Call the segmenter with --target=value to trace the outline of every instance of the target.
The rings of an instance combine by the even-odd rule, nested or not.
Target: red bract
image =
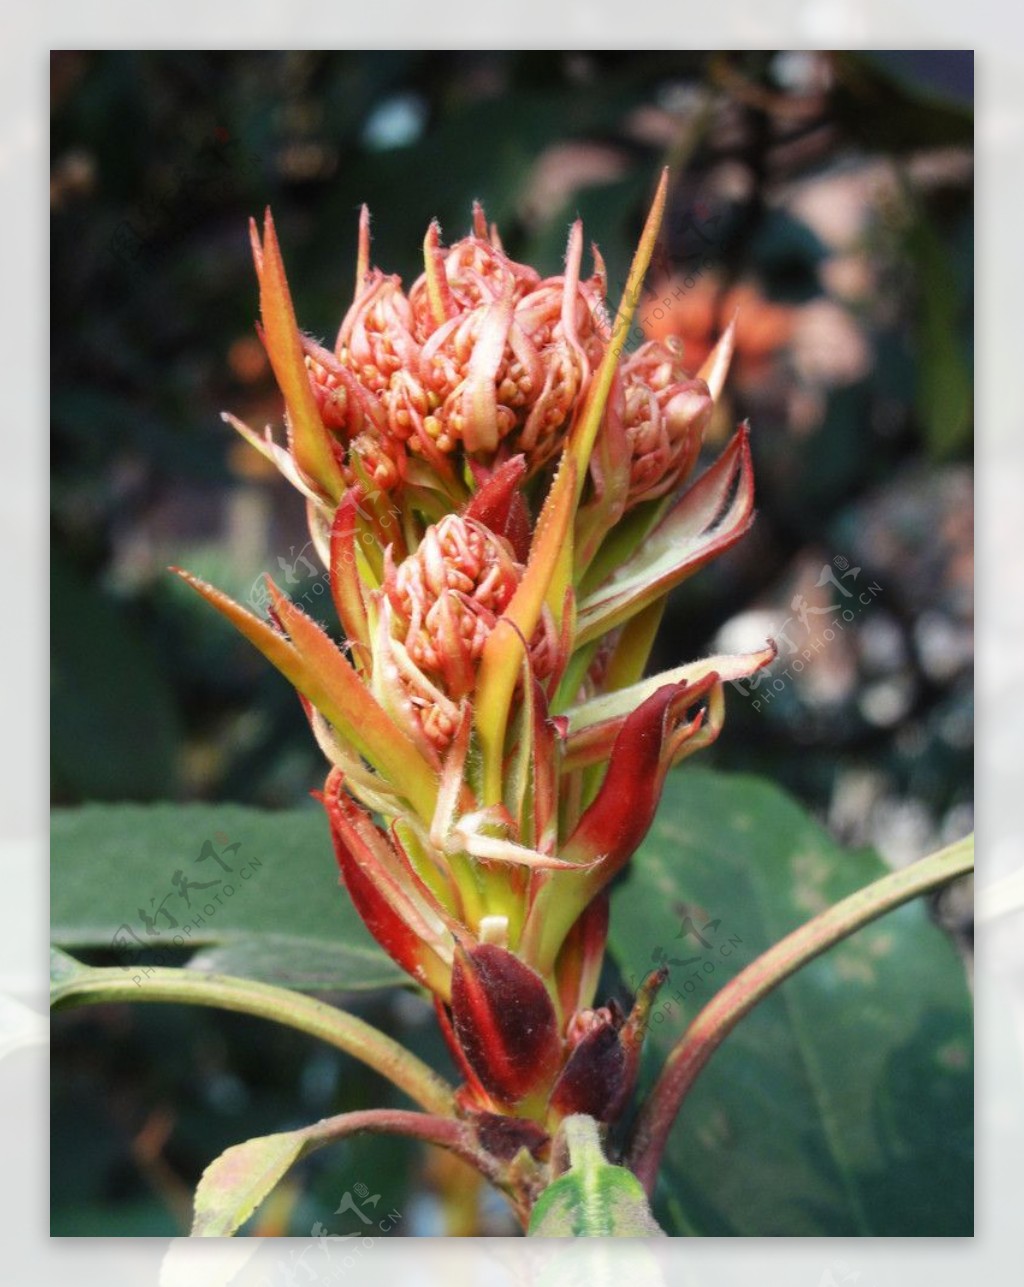
[[[657,993],[667,976],[667,971],[663,969],[650,975],[641,986],[628,1019],[617,1005],[577,1014],[570,1029],[570,1054],[550,1098],[548,1121],[552,1128],[560,1118],[575,1113],[584,1113],[604,1123],[615,1120],[627,1104],[636,1080],[640,1054],[650,1011]]]
[[[466,950],[456,950],[452,979],[451,998],[452,1027],[462,1053],[480,1083],[497,1104],[513,1108],[529,1097],[544,1096],[561,1061],[561,1044],[556,1013],[544,983],[538,974],[505,948],[485,943]]]
[[[441,992],[447,988],[452,964],[453,940],[438,902],[417,875],[401,845],[384,834],[345,791],[342,773],[336,769],[329,775],[322,798],[327,812],[342,879],[356,908],[370,932],[400,966],[420,982]]]

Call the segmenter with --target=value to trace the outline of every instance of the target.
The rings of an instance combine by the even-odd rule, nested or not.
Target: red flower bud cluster
[[[299,331],[270,215],[261,240],[253,233],[265,344],[286,402],[287,447],[232,423],[302,491],[345,641],[342,648],[269,581],[270,620],[262,620],[193,578],[193,582],[295,685],[331,769],[322,795],[345,888],[374,938],[435,1000],[442,1029],[466,1080],[458,1100],[496,1156],[539,1153],[563,1116],[583,1112],[605,1123],[622,1113],[633,1087],[645,1017],[662,976],[650,976],[628,1015],[616,1004],[593,1008],[607,931],[609,885],[645,838],[669,768],[716,738],[723,722],[723,685],[768,663],[772,650],[696,662],[644,679],[659,607],[675,585],[742,537],[753,517],[752,473],[745,426],[695,483],[689,483],[731,354],[730,329],[695,376],[686,372],[678,343],[652,340],[623,358],[622,347],[664,204],[662,186],[614,325],[605,310],[606,273],[595,248],[593,275],[582,278],[583,228],[571,227],[563,273],[548,278],[509,257],[478,206],[471,234],[445,249],[435,222],[424,241],[424,272],[410,287],[370,266],[369,215],[361,218],[356,295],[329,350]]]

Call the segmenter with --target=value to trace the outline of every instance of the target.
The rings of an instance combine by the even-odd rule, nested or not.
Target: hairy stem
[[[780,941],[735,977],[703,1008],[671,1052],[636,1121],[627,1160],[649,1195],[653,1192],[663,1152],[675,1118],[701,1070],[736,1024],[765,996],[804,965],[868,923],[909,900],[945,884],[973,869],[974,844],[973,835],[896,872],[889,874],[831,907]]]
[[[470,1126],[466,1123],[453,1118],[408,1110],[384,1109],[371,1109],[351,1112],[324,1119],[305,1129],[307,1151],[361,1131],[382,1134],[402,1135],[447,1149],[474,1167],[489,1180],[499,1183],[504,1179],[504,1169],[499,1161],[481,1149]]]

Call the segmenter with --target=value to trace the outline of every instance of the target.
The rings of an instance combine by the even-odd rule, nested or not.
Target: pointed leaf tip
[[[433,770],[404,732],[397,727],[359,678],[351,664],[322,629],[287,598],[267,575],[266,582],[273,612],[286,633],[258,617],[200,578],[180,569],[174,570],[226,618],[334,725],[340,735],[391,784],[406,797],[424,820],[430,820],[436,806],[436,780]]]
[[[583,412],[569,439],[565,455],[574,460],[577,469],[575,483],[575,504],[579,502],[588,473],[588,468],[596,437],[603,419],[613,381],[622,355],[662,223],[667,196],[668,170],[666,166],[658,184],[631,266],[612,329],[611,340],[591,383]]]
[[[260,306],[267,352],[279,387],[284,397],[291,429],[293,450],[296,462],[308,480],[331,499],[336,500],[344,493],[345,483],[327,431],[320,417],[306,367],[300,335],[271,211],[268,206],[265,213],[262,247],[256,238],[253,242],[260,288]]]
[[[697,373],[697,378],[705,380],[708,386],[712,400],[717,402],[722,392],[735,349],[735,338],[738,313],[738,308],[712,350],[708,355]]]

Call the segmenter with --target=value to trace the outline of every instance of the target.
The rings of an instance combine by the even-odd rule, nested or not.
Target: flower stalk
[[[142,987],[121,968],[87,968],[55,952],[61,957],[51,992],[51,1010],[81,1005],[144,1000],[148,1002],[188,1004],[223,1009],[267,1019],[315,1037],[353,1057],[384,1076],[428,1112],[444,1115],[453,1112],[453,1089],[439,1075],[399,1043],[356,1016],[288,989],[228,975],[203,974],[175,968],[148,967]]]

